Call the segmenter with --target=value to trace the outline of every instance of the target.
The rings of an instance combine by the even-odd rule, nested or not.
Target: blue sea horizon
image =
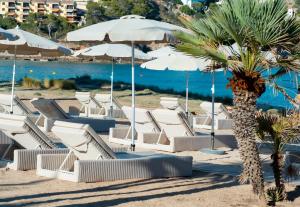
[[[16,70],[16,80],[19,80],[25,77],[25,76],[41,80],[46,79],[64,79],[75,78],[79,76],[88,75],[95,79],[110,80],[111,72],[111,64],[99,63],[85,63],[63,62],[44,62],[22,61],[17,61]],[[155,86],[161,89],[172,89],[175,91],[180,92],[185,91],[185,72],[171,71],[156,71],[143,69],[136,65],[136,84],[146,86]],[[192,93],[204,96],[211,96],[211,73],[196,71],[194,71],[189,73],[189,91]],[[259,98],[258,103],[264,105],[269,105],[277,107],[283,107],[289,109],[293,107],[284,97],[281,93],[275,93],[271,87],[267,87],[266,92]],[[226,98],[232,98],[232,90],[225,88],[228,82],[228,78],[232,75],[228,72],[217,72],[215,77],[216,95],[217,97]],[[116,64],[114,72],[114,80],[127,83],[131,83],[131,64]],[[284,75],[276,82],[286,89],[290,96],[295,97],[297,90],[297,85],[295,82],[295,75],[292,73]],[[12,75],[12,66],[13,62],[8,60],[2,60],[0,63],[0,81],[11,81]]]

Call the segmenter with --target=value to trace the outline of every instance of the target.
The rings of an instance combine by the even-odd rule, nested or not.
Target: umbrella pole
[[[112,58],[112,64],[111,79],[111,90],[110,105],[110,117],[112,117],[113,113],[113,89],[114,75],[114,58]]]
[[[135,77],[134,60],[134,42],[132,41],[132,59],[132,115],[131,132],[131,140],[132,138],[131,149],[133,151],[135,151],[135,120]]]
[[[11,97],[11,103],[10,110],[10,114],[13,114],[13,106],[14,94],[15,82],[15,78],[16,62],[16,51],[17,47],[15,44],[14,51],[14,58],[13,67],[12,82]]]
[[[186,71],[186,93],[185,108],[186,115],[188,118],[188,106],[189,92],[189,72]]]
[[[211,117],[212,115],[211,133],[211,150],[214,150],[215,146],[214,147],[215,143],[215,122],[214,117],[215,119],[214,111],[215,111],[214,107],[215,99],[215,72],[213,67],[212,74],[212,86],[211,90],[212,94],[212,112]]]

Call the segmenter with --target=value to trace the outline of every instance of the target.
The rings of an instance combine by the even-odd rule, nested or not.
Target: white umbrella
[[[131,125],[132,133],[132,142],[131,147],[133,151],[135,147],[135,142],[134,138],[135,132],[135,98],[134,91],[135,93],[134,62],[134,43],[165,42],[172,41],[174,38],[173,31],[181,31],[188,32],[187,30],[181,27],[167,23],[146,19],[143,17],[135,15],[129,15],[120,18],[120,19],[113,20],[96,24],[71,32],[67,34],[67,41],[100,41],[123,42],[130,42],[132,46],[132,113],[132,121]]]
[[[104,58],[108,59],[112,59],[111,83],[111,95],[110,106],[111,110],[111,114],[113,110],[113,89],[114,69],[114,59],[117,58],[131,58],[132,54],[131,47],[127,45],[123,44],[102,44],[100,45],[94,46],[80,50],[74,53],[74,56],[87,57]],[[148,55],[141,51],[137,49],[135,49],[134,54],[135,54],[135,58],[142,60],[149,60],[150,58]]]
[[[189,83],[189,75],[188,71],[193,71],[206,69],[210,61],[200,58],[196,58],[189,56],[185,55],[182,53],[174,51],[169,47],[165,47],[161,49],[157,50],[159,51],[154,51],[147,53],[160,58],[158,58],[147,62],[142,64],[141,67],[153,70],[167,70],[182,71],[186,71],[186,94],[185,109],[187,116],[188,114],[188,105]],[[169,51],[170,53],[171,54],[164,55],[165,54],[160,51]]]
[[[9,53],[14,54],[13,73],[12,81],[11,104],[11,113],[13,113],[13,101],[14,91],[15,79],[16,57],[17,54],[24,55],[34,55],[51,56],[55,56],[68,55],[72,54],[72,50],[69,49],[59,44],[39,36],[22,30],[17,27],[13,29],[7,31],[19,37],[16,41],[4,40],[0,40],[0,51],[6,51]]]
[[[180,52],[178,52],[173,48],[169,46],[164,46],[166,47],[162,47],[156,50],[151,51],[147,53],[150,56],[154,58],[157,58],[170,55],[173,54],[184,54]]]
[[[0,29],[0,40],[8,39],[10,40],[14,40],[18,39],[18,36],[17,36],[13,34],[8,31],[1,28]]]

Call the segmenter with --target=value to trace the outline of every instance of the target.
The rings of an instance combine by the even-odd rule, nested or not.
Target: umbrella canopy
[[[96,24],[74,31],[67,33],[67,41],[97,41],[126,42],[132,42],[141,43],[154,41],[155,42],[168,42],[174,39],[173,31],[182,31],[187,32],[187,30],[181,27],[167,23],[148,19],[145,19],[144,17],[136,15],[128,15],[117,19]]]
[[[152,57],[155,58],[163,57],[164,56],[168,56],[172,54],[182,54],[184,53],[178,52],[173,48],[169,46],[165,46],[165,47],[160,48],[156,50],[148,52],[147,54]]]
[[[156,56],[160,56],[160,57],[154,60],[152,60],[142,64],[141,67],[144,68],[155,70],[166,70],[183,71],[187,71],[186,76],[186,92],[185,111],[188,117],[188,107],[189,85],[189,76],[188,71],[194,71],[204,69],[210,64],[210,61],[208,60],[197,58],[192,57],[179,52],[173,51],[173,49],[169,47],[165,47],[165,48],[160,49],[157,51],[152,51],[152,55]],[[163,52],[167,52],[165,54],[165,56]]]
[[[0,40],[0,51],[6,51],[9,53],[14,54],[15,52],[15,47],[17,47],[16,53],[20,55],[33,55],[52,56],[56,56],[71,55],[73,51],[55,42],[49,40],[43,37],[27,32],[16,27],[17,28],[8,30],[11,33],[19,37],[20,38],[14,41],[4,40]]]
[[[74,54],[74,56],[85,57],[95,57],[107,59],[118,58],[131,58],[132,56],[132,49],[130,46],[123,44],[103,44],[95,46],[94,46],[77,51]],[[137,49],[134,50],[135,58],[142,60],[149,60],[151,57],[145,53]]]
[[[160,56],[162,57],[147,62],[142,64],[141,67],[144,68],[155,70],[166,70],[185,71],[193,71],[205,69],[210,65],[210,61],[205,59],[197,58],[181,54],[177,55],[173,54],[166,56]]]
[[[4,39],[13,40],[19,39],[17,38],[19,37],[14,34],[8,31],[1,28],[0,29],[0,40],[6,40]]]
[[[59,44],[39,36],[22,30],[17,27],[7,31],[18,37],[18,39],[14,41],[10,41],[9,39],[4,40],[0,40],[0,51],[6,51],[9,53],[14,54],[14,59],[13,68],[11,98],[11,113],[13,113],[13,104],[14,90],[15,82],[16,60],[16,54],[23,55],[33,55],[50,56],[54,56],[71,55],[73,51]]]

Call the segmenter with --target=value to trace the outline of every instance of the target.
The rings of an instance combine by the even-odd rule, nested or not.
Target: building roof
[[[45,3],[47,1],[45,0],[31,0],[31,2],[36,3]]]
[[[46,3],[60,3],[60,0],[47,0]]]
[[[72,0],[61,0],[61,3],[68,4],[74,4],[74,1]]]
[[[30,3],[30,0],[18,0],[15,2],[19,2]]]
[[[0,0],[0,2],[15,2],[15,0]]]

